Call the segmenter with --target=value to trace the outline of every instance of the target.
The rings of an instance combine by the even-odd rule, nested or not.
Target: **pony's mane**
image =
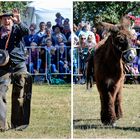
[[[130,31],[126,29],[120,29],[119,33],[126,36],[130,39],[132,38],[132,35]]]

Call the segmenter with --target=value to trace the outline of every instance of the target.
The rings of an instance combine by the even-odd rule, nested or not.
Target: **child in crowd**
[[[55,21],[58,26],[62,27],[64,25],[62,23],[64,19],[64,16],[63,18],[59,12],[57,14],[56,12],[56,17]]]

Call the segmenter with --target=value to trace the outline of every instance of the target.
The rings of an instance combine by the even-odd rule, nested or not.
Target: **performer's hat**
[[[5,17],[13,16],[13,14],[9,12],[5,11],[2,11],[0,14],[0,18]]]

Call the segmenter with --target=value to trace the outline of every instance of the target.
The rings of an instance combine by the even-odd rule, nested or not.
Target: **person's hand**
[[[21,22],[20,13],[18,9],[14,8],[12,11],[13,15],[13,18],[11,15],[11,19],[12,19],[14,23],[19,24]]]
[[[136,42],[137,45],[140,45],[140,41],[138,39]]]

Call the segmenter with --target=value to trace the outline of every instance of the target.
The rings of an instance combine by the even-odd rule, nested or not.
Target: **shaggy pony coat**
[[[124,73],[124,69],[122,57],[122,52],[128,49],[129,48],[130,34],[126,29],[121,28],[118,30],[116,30],[116,26],[115,26],[114,30],[112,25],[110,34],[107,39],[104,43],[100,44],[100,47],[95,51],[94,58],[94,75],[98,91],[99,91],[101,104],[101,120],[104,125],[114,125],[116,120],[122,117],[123,116],[122,109],[122,89],[123,87],[125,74]],[[90,60],[88,66],[93,65],[93,61]],[[88,71],[92,71],[89,68]],[[90,58],[93,59],[93,58],[94,57]]]

